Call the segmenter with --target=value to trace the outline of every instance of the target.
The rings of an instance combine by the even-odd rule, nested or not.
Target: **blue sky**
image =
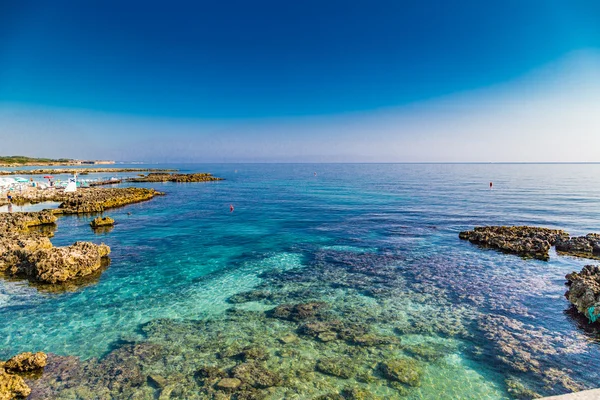
[[[598,99],[598,51],[600,47],[600,1],[507,0],[501,1],[241,1],[218,2],[86,1],[32,1],[0,2],[0,153],[18,153],[25,144],[30,155],[156,160],[162,161],[488,161],[491,155],[459,149],[444,155],[448,142],[461,141],[473,126],[456,122],[468,115],[474,119],[500,119],[515,102],[528,98],[528,120],[510,129],[520,138],[534,142],[535,133],[526,133],[549,110],[565,112],[563,104],[583,103],[559,121],[571,120],[576,113],[585,114],[577,125],[579,135],[593,135],[597,120],[586,112],[589,100]],[[541,161],[536,157],[506,149],[492,161]],[[600,161],[600,154],[591,152],[584,161]],[[481,133],[492,144],[499,133]],[[431,152],[407,148],[418,147],[425,140]],[[38,144],[51,136],[54,146]],[[563,157],[546,150],[546,157]],[[449,122],[435,127],[431,121]],[[99,141],[99,135],[112,145]]]

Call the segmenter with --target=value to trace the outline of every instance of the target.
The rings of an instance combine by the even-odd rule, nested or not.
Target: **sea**
[[[600,381],[600,330],[575,312],[565,298],[565,275],[594,261],[551,253],[549,261],[532,260],[480,247],[459,239],[458,232],[482,225],[527,225],[563,229],[576,236],[600,231],[600,164],[155,164],[129,167],[175,168],[184,173],[208,172],[225,180],[205,183],[139,183],[112,186],[152,187],[166,194],[148,201],[104,212],[118,222],[111,230],[93,231],[88,224],[95,215],[60,216],[51,241],[58,247],[82,240],[111,246],[110,265],[86,281],[54,289],[15,279],[0,279],[0,360],[25,351],[41,351],[95,365],[134,346],[157,345],[157,360],[139,356],[140,370],[160,375],[187,389],[171,392],[171,398],[208,398],[215,390],[203,388],[196,371],[209,364],[225,371],[244,361],[235,358],[235,350],[254,346],[266,353],[260,364],[283,379],[259,389],[265,398],[359,398],[356,393],[368,393],[365,398],[433,399],[507,399],[559,394],[597,387]],[[305,325],[316,319],[326,325],[335,319],[349,330],[380,340],[367,344],[332,327],[334,338],[308,334]],[[112,398],[158,398],[161,389],[145,383],[125,385],[106,395]],[[318,303],[316,314],[306,317],[273,313],[277,306]],[[394,360],[408,361],[413,380],[394,379],[386,369]],[[53,397],[75,398],[91,397],[75,391],[57,383]],[[85,179],[130,176],[138,173],[95,173]],[[116,369],[104,368],[108,382]],[[138,362],[134,350],[127,362]],[[339,372],[330,365],[349,368]],[[90,382],[79,376],[82,387]]]

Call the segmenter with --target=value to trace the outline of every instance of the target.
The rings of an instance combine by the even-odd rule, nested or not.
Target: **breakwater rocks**
[[[487,226],[483,227],[477,227],[472,230],[459,232],[459,238],[481,246],[497,249],[505,252],[519,255],[526,258],[533,258],[543,260],[548,260],[550,247],[554,245],[558,253],[572,256],[596,259],[600,259],[600,234],[591,234],[580,237],[572,237],[565,231],[545,228],[524,226]]]
[[[216,181],[223,180],[222,178],[218,178],[213,176],[209,173],[195,173],[189,174],[167,173],[162,173],[154,172],[140,177],[127,179],[128,182],[177,182],[181,183],[188,182],[199,182]]]
[[[569,287],[565,295],[569,302],[575,306],[579,312],[583,314],[592,322],[596,322],[600,313],[600,266],[596,265],[586,265],[579,273],[575,272],[566,275],[567,283]]]
[[[176,169],[164,169],[132,168],[68,168],[54,168],[50,169],[43,169],[21,170],[5,171],[7,170],[0,170],[0,175],[50,175],[71,174],[106,173],[133,172],[176,172]]]
[[[110,250],[108,246],[82,242],[77,242],[70,246],[62,247],[53,247],[47,234],[29,230],[30,228],[47,225],[53,225],[57,219],[55,215],[49,211],[28,213],[8,213],[0,214],[0,272],[13,276],[22,276],[34,281],[44,283],[59,283],[93,274],[105,263]]]
[[[31,379],[32,373],[41,372],[47,363],[47,354],[40,352],[34,354],[28,352],[17,355],[5,362],[0,361],[0,400],[8,400],[26,398],[31,394],[31,390],[24,380],[23,376]],[[22,376],[20,374],[27,374]]]

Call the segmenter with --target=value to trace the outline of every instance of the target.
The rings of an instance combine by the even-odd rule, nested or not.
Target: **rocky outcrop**
[[[197,182],[218,181],[223,179],[212,176],[212,174],[208,173],[194,173],[190,174],[168,173],[150,173],[145,176],[134,178],[127,179],[128,182]]]
[[[113,226],[115,223],[114,219],[113,219],[109,217],[98,217],[96,218],[90,222],[90,226],[93,228],[97,228],[109,226]]]
[[[56,202],[61,203],[58,209],[51,210],[55,214],[71,214],[100,213],[108,209],[145,201],[163,193],[151,189],[141,188],[80,188],[77,192],[71,193],[67,193],[58,190],[36,191],[31,191],[17,195],[13,199],[13,204],[35,204],[43,202]]]
[[[589,235],[578,237],[560,237],[557,241],[555,245],[557,252],[564,253],[570,255],[587,258],[593,258],[600,259],[600,234],[587,234]]]
[[[46,366],[47,362],[47,355],[42,352],[33,353],[29,352],[25,352],[17,355],[6,361],[4,366],[5,370],[9,373],[22,373],[34,371],[42,369]]]
[[[30,228],[43,225],[52,225],[57,221],[57,217],[49,211],[42,211],[40,212],[10,213],[3,213],[0,217],[0,233],[11,232],[26,232]]]
[[[549,250],[559,239],[568,238],[568,233],[564,231],[551,229],[525,226],[488,226],[486,227],[477,227],[473,230],[460,232],[459,238],[481,246],[497,249],[505,252],[519,255],[523,257],[544,260],[549,260]]]
[[[2,368],[0,368],[0,400],[4,400],[21,399],[27,398],[31,393],[31,389],[27,385],[22,377],[17,375],[9,374]]]
[[[62,202],[58,210],[54,210],[55,213],[68,214],[97,213],[105,211],[106,209],[119,207],[149,200],[158,195],[164,194],[153,189],[137,188],[89,188],[73,193],[62,195]]]
[[[61,247],[53,247],[47,234],[31,231],[30,228],[54,224],[57,218],[49,211],[27,213],[8,213],[0,214],[0,272],[15,276],[23,276],[33,281],[45,283],[55,283],[64,282],[76,278],[84,277],[94,273],[106,262],[110,249],[105,245],[100,245],[84,242],[77,242],[71,246]]]
[[[554,246],[559,254],[594,259],[600,259],[600,234],[591,233],[585,236],[577,237],[571,237],[566,231],[545,228],[522,226],[488,226],[484,227],[477,227],[470,231],[459,232],[459,238],[484,247],[494,248],[505,252],[519,255],[523,257],[548,260],[550,247]]]
[[[15,356],[4,363],[0,361],[0,400],[8,400],[26,398],[31,394],[31,390],[21,375],[17,374],[28,373],[41,370],[46,366],[47,358],[46,354],[41,352],[35,353],[26,352]]]
[[[46,283],[55,283],[64,282],[73,279],[87,276],[98,270],[102,265],[102,259],[108,256],[110,252],[110,248],[104,244],[98,245],[88,242],[77,242],[72,245],[64,247],[54,247],[47,249],[40,249],[34,252],[21,254],[20,262],[7,270],[14,275],[24,275],[33,280]]]
[[[583,314],[592,322],[596,322],[600,313],[600,266],[596,265],[586,265],[579,273],[575,272],[566,275],[567,283],[570,286],[565,295],[569,302],[574,305],[579,312]]]

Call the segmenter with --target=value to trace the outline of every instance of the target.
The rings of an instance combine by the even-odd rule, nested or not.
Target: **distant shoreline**
[[[10,171],[4,170],[0,170],[0,176],[5,175],[55,175],[64,174],[83,173],[87,174],[92,173],[106,173],[129,172],[175,172],[179,170],[175,169],[164,169],[142,168],[79,168],[61,169],[57,168],[55,169],[45,169],[23,170],[16,170]]]

